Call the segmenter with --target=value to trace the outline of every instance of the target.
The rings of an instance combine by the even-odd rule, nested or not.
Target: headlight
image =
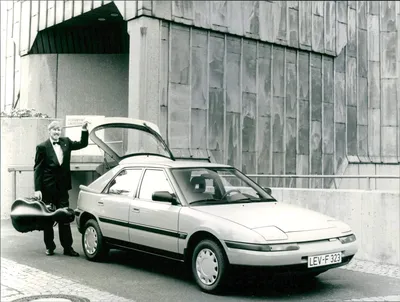
[[[270,226],[268,227],[263,227],[255,229],[252,229],[256,232],[263,236],[265,240],[269,241],[278,240],[284,240],[288,239],[287,235],[282,231],[278,228],[274,226]]]
[[[300,248],[297,243],[283,244],[259,244],[245,243],[239,242],[225,241],[226,245],[230,248],[234,249],[238,249],[254,251],[267,252],[292,251],[297,250]]]
[[[352,235],[340,237],[338,238],[342,244],[350,243],[356,241],[356,237],[353,233]]]
[[[351,232],[351,228],[346,224],[340,221],[336,220],[329,220],[328,222],[333,226],[339,229],[342,233],[346,233]]]

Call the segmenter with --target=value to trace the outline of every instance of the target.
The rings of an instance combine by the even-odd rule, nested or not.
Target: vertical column
[[[285,112],[286,116],[285,125],[286,123],[285,132],[285,174],[290,175],[296,174],[296,156],[297,126],[297,81],[298,77],[297,70],[297,51],[293,50],[286,50],[286,89]],[[295,187],[296,183],[293,179],[286,179],[286,187]]]
[[[206,31],[196,29],[192,29],[191,67],[191,144],[190,146],[193,153],[196,152],[202,157],[207,157],[207,125],[208,103],[208,36]]]
[[[189,28],[181,25],[170,23],[170,30],[169,85],[168,112],[169,142],[169,146],[177,156],[189,156],[190,130],[190,123],[191,89],[190,85],[191,79],[191,72],[190,60],[191,54],[190,49],[191,41]]]
[[[310,83],[309,79],[310,63],[310,58],[308,52],[298,51],[298,70],[298,89],[297,96],[298,94],[297,125],[297,143],[296,174],[305,175],[309,174],[309,152],[310,106],[309,102],[310,96],[309,89]],[[308,188],[309,179],[297,179],[297,187],[303,187]]]
[[[397,149],[398,161],[400,164],[400,39],[399,35],[400,23],[400,3],[396,1],[397,22],[397,74],[397,90],[398,120],[398,128],[397,126],[398,134],[398,144]],[[399,191],[400,189],[400,178],[399,180]],[[400,165],[399,167],[399,176],[400,174]]]
[[[258,88],[257,92],[258,100],[258,108],[257,110],[258,114],[257,118],[258,122],[257,141],[257,156],[258,174],[272,174],[271,159],[272,154],[271,151],[271,102],[272,99],[271,94],[271,44],[259,43],[257,55],[258,67],[257,82]],[[258,181],[262,186],[269,186],[271,180],[267,178],[259,178]]]
[[[368,74],[369,67],[368,62],[368,48],[367,3],[366,1],[361,1],[357,3],[357,13],[358,17],[357,28],[357,49],[358,53],[357,76],[357,100],[356,98],[357,106],[357,134],[358,156],[361,162],[368,162],[368,146],[367,142],[368,130]]]
[[[323,131],[322,136],[323,136],[322,149],[323,175],[333,175],[335,170],[334,167],[334,121],[334,68],[333,59],[328,57],[324,57],[322,65],[323,81],[323,98],[322,127]],[[330,188],[332,184],[333,179],[324,179],[324,188]]]
[[[241,106],[241,69],[242,54],[241,39],[233,37],[227,37],[226,58],[226,126],[225,124],[226,132],[226,141],[227,145],[225,146],[227,155],[227,164],[231,165],[237,168],[241,168],[240,164],[241,160],[241,150],[240,146],[241,138],[240,118]],[[269,159],[269,153],[267,157]]]
[[[396,111],[397,95],[396,81],[397,73],[397,63],[396,59],[397,51],[397,45],[398,33],[396,27],[396,1],[381,1],[381,18],[380,37],[381,67],[381,149],[382,161],[385,163],[397,163],[397,151],[398,145],[396,137],[398,124]]]
[[[346,148],[346,152],[348,159],[352,162],[358,162],[357,145],[357,25],[356,10],[348,6],[348,41],[346,49],[346,118],[346,137],[347,141]],[[359,51],[364,53],[364,50],[359,48]],[[359,64],[360,60],[358,60]]]
[[[380,134],[381,136],[380,127],[380,111],[381,95],[380,88],[381,90],[380,81],[380,43],[379,39],[380,21],[380,2],[372,1],[369,4],[368,27],[368,133],[367,137],[368,145],[368,155],[371,162],[380,162]]]
[[[285,113],[284,109],[285,95],[285,52],[283,47],[277,46],[272,47],[273,57],[273,69],[272,73],[273,81],[272,92],[273,90],[272,109],[272,142],[273,162],[272,166],[273,170],[273,174],[280,175],[284,174],[284,152],[285,146],[284,133]],[[284,179],[276,179],[274,186],[277,187],[283,187]]]
[[[346,149],[347,142],[346,131],[346,117],[347,113],[346,106],[346,57],[345,55],[346,49],[344,49],[348,40],[347,38],[348,34],[347,30],[348,12],[347,1],[336,1],[336,48],[337,56],[334,61],[335,79],[335,114],[334,118],[335,124],[335,174],[342,174],[345,170],[347,166]]]
[[[311,108],[310,151],[311,158],[310,163],[310,174],[318,175],[322,175],[322,56],[315,54],[311,54],[310,74],[311,82]],[[312,188],[322,188],[322,179],[311,179]]]
[[[243,41],[243,61],[242,84],[242,106],[241,110],[242,114],[242,168],[245,173],[251,174],[256,173],[256,163],[255,165],[256,158],[255,154],[256,148],[256,138],[257,94],[257,72],[256,68],[257,64],[257,44],[252,41]]]
[[[214,160],[219,163],[223,163],[224,147],[224,113],[225,109],[224,104],[225,95],[224,86],[225,58],[225,39],[222,34],[210,33],[209,40],[209,58],[208,67],[209,65],[208,100],[208,124],[209,130],[208,143],[208,147]]]
[[[160,113],[159,98],[160,66],[161,34],[160,20],[146,17],[139,18],[128,21],[128,34],[130,35],[129,60],[129,72],[128,113],[128,117],[142,119],[150,121],[159,124]]]

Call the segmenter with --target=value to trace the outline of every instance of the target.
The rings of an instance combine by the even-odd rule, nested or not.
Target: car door
[[[128,233],[129,215],[130,203],[135,195],[142,172],[142,169],[122,169],[110,183],[103,196],[98,202],[98,209],[101,231],[102,229],[103,236],[124,241],[129,242],[129,231]]]
[[[143,176],[137,198],[132,201],[129,221],[130,225],[129,232],[130,239],[133,244],[153,248],[158,254],[161,250],[173,253],[178,253],[178,238],[183,235],[178,233],[178,217],[181,206],[165,202],[153,201],[152,194],[156,191],[167,191],[171,193],[175,193],[167,174],[163,169],[146,169]]]

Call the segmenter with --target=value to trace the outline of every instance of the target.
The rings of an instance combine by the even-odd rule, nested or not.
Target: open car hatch
[[[105,152],[117,164],[122,160],[128,157],[140,155],[148,155],[161,156],[175,160],[173,154],[160,134],[159,128],[155,124],[145,121],[136,119],[119,117],[107,117],[96,121],[96,124],[92,125],[89,136],[91,140]]]

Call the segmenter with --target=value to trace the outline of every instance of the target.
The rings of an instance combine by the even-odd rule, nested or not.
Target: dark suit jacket
[[[39,191],[51,193],[62,190],[66,192],[72,188],[71,183],[70,161],[71,155],[71,151],[82,149],[88,145],[88,131],[82,131],[80,141],[73,141],[66,137],[60,137],[59,139],[61,148],[63,152],[63,163],[60,165],[50,139],[36,146],[36,152],[34,168],[34,183],[35,191]]]

